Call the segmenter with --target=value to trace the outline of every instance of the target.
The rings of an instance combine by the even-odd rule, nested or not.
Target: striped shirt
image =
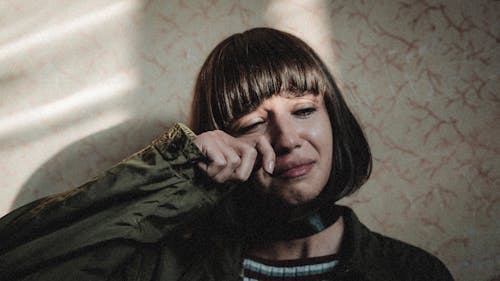
[[[320,280],[323,278],[328,278],[329,274],[338,263],[338,258],[336,254],[327,256],[290,260],[269,260],[253,257],[246,257],[243,262],[244,276],[243,281],[275,281],[279,280],[284,281],[301,281]]]

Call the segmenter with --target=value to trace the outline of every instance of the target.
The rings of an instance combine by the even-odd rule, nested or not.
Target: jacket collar
[[[349,271],[360,271],[364,260],[370,259],[366,255],[366,251],[362,251],[370,241],[370,237],[371,231],[359,221],[353,210],[345,206],[338,206],[341,208],[342,216],[344,220],[344,232],[342,236],[342,240],[340,250],[340,262],[339,266],[340,270]]]
[[[241,262],[241,257],[245,247],[243,241],[239,241],[225,238],[217,235],[215,239],[211,238],[212,254],[208,257],[201,254],[199,260],[193,261],[192,266],[187,270],[187,274],[183,276],[180,280],[217,280],[220,276],[227,280],[237,280],[242,271]],[[340,262],[337,266],[336,274],[340,277],[344,276],[348,280],[364,280],[363,275],[366,260],[376,260],[376,257],[367,256],[367,251],[361,251],[371,243],[371,231],[360,222],[358,218],[350,208],[345,206],[339,206],[344,222],[344,231],[340,249]],[[214,268],[220,268],[220,272],[214,272]]]
[[[377,280],[399,280],[398,276],[394,276],[391,272],[385,269],[390,263],[383,257],[384,249],[383,236],[373,232],[360,222],[358,218],[350,208],[342,206],[344,225],[344,231],[340,249],[340,261],[335,271],[336,277],[340,280],[354,280],[358,281],[367,280],[373,280],[375,275]]]

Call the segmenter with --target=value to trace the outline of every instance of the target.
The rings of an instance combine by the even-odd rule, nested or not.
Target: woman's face
[[[232,123],[231,130],[233,136],[253,144],[259,139],[265,139],[272,146],[276,158],[274,171],[272,175],[265,172],[261,165],[260,160],[256,161],[256,166],[251,179],[257,182],[261,192],[274,197],[292,205],[298,205],[309,201],[317,197],[328,181],[332,167],[333,140],[330,119],[324,101],[323,95],[316,95],[308,94],[300,96],[282,94],[273,96],[263,101],[257,109],[243,116]]]

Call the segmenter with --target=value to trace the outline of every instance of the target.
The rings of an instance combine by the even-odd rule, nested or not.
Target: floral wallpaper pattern
[[[364,222],[372,229],[424,248],[443,260],[457,280],[499,280],[500,276],[500,154],[500,2],[496,0],[434,0],[328,1],[314,0],[234,1],[168,1],[108,0],[35,2],[23,0],[3,2],[0,6],[0,155],[0,216],[18,206],[46,195],[75,187],[96,176],[123,158],[144,146],[176,121],[187,121],[194,79],[204,59],[215,44],[230,34],[258,26],[270,26],[296,34],[311,44],[330,67],[346,98],[362,124],[372,147],[374,166],[372,177],[358,193],[341,201],[353,207]]]

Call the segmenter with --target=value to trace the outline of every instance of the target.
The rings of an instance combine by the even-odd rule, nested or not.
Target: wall
[[[203,60],[216,43],[228,35],[255,26],[272,26],[294,33],[308,41],[322,56],[334,73],[347,99],[363,125],[372,147],[375,162],[372,178],[358,194],[343,201],[354,208],[365,223],[373,229],[417,245],[439,256],[448,266],[457,280],[498,280],[500,273],[500,224],[497,218],[500,211],[499,133],[500,2],[492,0],[467,1],[463,0],[341,1],[159,1],[109,0],[69,1],[57,0],[49,2],[24,0],[0,2],[0,158],[0,217],[15,207],[40,197],[80,185],[146,144],[176,121],[187,121],[194,78]]]

